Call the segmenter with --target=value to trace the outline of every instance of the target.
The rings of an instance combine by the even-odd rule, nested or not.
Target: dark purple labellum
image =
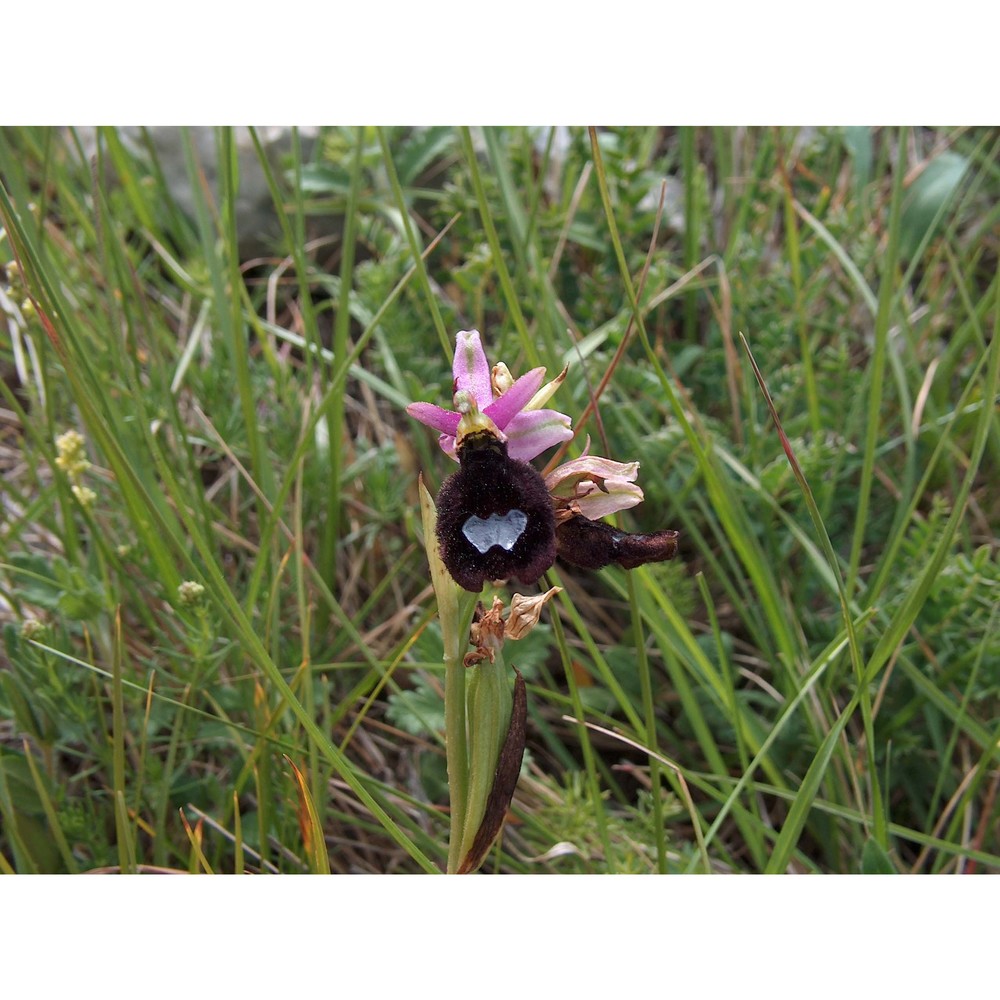
[[[437,499],[438,512],[436,530],[442,558],[450,574],[463,589],[478,593],[487,581],[512,579],[524,584],[534,584],[554,562],[556,553],[554,513],[549,493],[541,476],[529,463],[509,458],[506,444],[487,431],[468,433],[459,448],[460,469],[444,482]]]
[[[571,564],[588,569],[598,569],[615,563],[629,570],[648,563],[670,560],[676,554],[678,531],[664,530],[648,534],[624,532],[602,521],[596,521],[577,515],[560,524],[556,530],[559,557]]]

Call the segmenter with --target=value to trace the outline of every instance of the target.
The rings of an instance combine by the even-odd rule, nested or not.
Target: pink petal
[[[638,477],[639,462],[623,463],[598,456],[586,455],[560,465],[546,477],[546,484],[551,492],[559,492],[559,487],[566,482],[572,485],[574,480],[593,479],[614,479],[632,482]]]
[[[508,453],[511,458],[529,461],[548,449],[564,441],[569,440],[573,436],[570,417],[557,411],[549,409],[531,411],[523,411],[514,416],[505,429],[508,442]]]
[[[589,481],[584,481],[579,484],[580,493],[586,495],[578,495],[575,502],[581,514],[589,519],[594,520],[634,506],[643,501],[643,491],[635,484],[624,479],[608,478],[604,480],[605,492]]]
[[[480,410],[485,410],[493,401],[491,381],[491,370],[477,330],[458,332],[456,336],[456,347],[453,364],[454,390],[468,392],[475,398]]]
[[[561,465],[546,477],[545,482],[552,495],[590,519],[596,519],[636,505],[643,500],[643,492],[635,483],[639,468],[639,462],[623,463],[598,456],[587,455]]]
[[[441,434],[439,438],[439,446],[446,454],[454,460],[458,462],[457,449],[457,444],[456,437],[452,435]]]
[[[532,370],[516,380],[512,386],[500,397],[485,407],[484,411],[502,431],[533,397],[541,385],[545,375],[545,369],[540,367]]]
[[[414,402],[405,407],[408,414],[422,423],[454,438],[457,431],[460,416],[457,412],[445,410],[433,404],[425,402]]]

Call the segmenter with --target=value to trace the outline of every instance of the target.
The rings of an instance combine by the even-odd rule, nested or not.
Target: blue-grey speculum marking
[[[462,532],[466,539],[483,555],[493,546],[498,545],[507,551],[511,550],[523,533],[528,523],[528,517],[520,510],[513,509],[505,514],[492,514],[485,520],[475,515],[470,516],[462,527]]]

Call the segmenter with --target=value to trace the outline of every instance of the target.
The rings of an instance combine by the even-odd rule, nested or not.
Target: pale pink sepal
[[[622,463],[598,456],[585,455],[558,466],[545,478],[550,490],[561,494],[559,487],[583,478],[604,479],[611,477],[633,482],[638,476],[639,462]]]
[[[485,410],[493,401],[491,378],[491,370],[477,330],[458,331],[456,338],[456,348],[453,364],[454,390],[469,392],[475,399],[481,411]]]
[[[604,491],[591,481],[582,481],[579,485],[580,494],[575,501],[577,511],[591,521],[632,507],[642,502],[644,495],[640,487],[633,483],[623,480],[618,480],[612,477],[604,480]]]
[[[639,468],[639,462],[621,463],[605,458],[587,455],[561,465],[546,477],[546,484],[553,496],[562,501],[561,505],[590,519],[596,519],[635,506],[643,500],[643,492],[635,483]]]

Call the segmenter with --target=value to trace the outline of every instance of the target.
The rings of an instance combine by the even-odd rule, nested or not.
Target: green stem
[[[462,642],[463,633],[467,638],[476,596],[462,592],[461,596],[447,612],[439,596],[439,612],[444,643],[446,752],[450,807],[450,829],[447,871],[450,875],[457,872],[461,860],[469,793],[469,758],[466,713],[466,669],[463,662],[466,643]]]
[[[339,538],[341,514],[342,471],[343,471],[345,412],[344,400],[346,383],[342,381],[331,395],[327,409],[329,428],[329,447],[328,504],[321,545],[319,565],[326,579],[336,580],[337,546]],[[354,153],[351,161],[350,182],[345,210],[344,232],[342,246],[339,294],[333,340],[334,363],[340,366],[347,355],[350,326],[350,298],[353,281],[357,212],[361,179],[361,167],[364,138],[362,129],[357,128],[354,139]]]
[[[464,658],[473,613],[478,596],[460,589],[451,577],[441,559],[435,533],[436,509],[433,499],[421,480],[419,490],[422,525],[432,584],[436,593],[442,635],[445,672],[445,729],[450,808],[450,831],[447,873],[457,873],[460,861],[469,790],[469,762],[466,714],[466,686]]]
[[[657,853],[657,866],[660,873],[667,874],[667,850],[661,790],[661,766],[657,756],[657,728],[650,667],[644,639],[642,621],[635,581],[632,573],[626,573],[626,583],[631,615],[645,724],[645,743],[650,748],[649,771],[651,798]]]
[[[696,266],[699,250],[697,180],[697,168],[695,142],[696,136],[694,127],[686,127],[681,130],[681,150],[685,200],[684,261],[685,268],[688,272]],[[697,342],[697,299],[695,290],[689,290],[684,297],[684,341],[689,344]]]

